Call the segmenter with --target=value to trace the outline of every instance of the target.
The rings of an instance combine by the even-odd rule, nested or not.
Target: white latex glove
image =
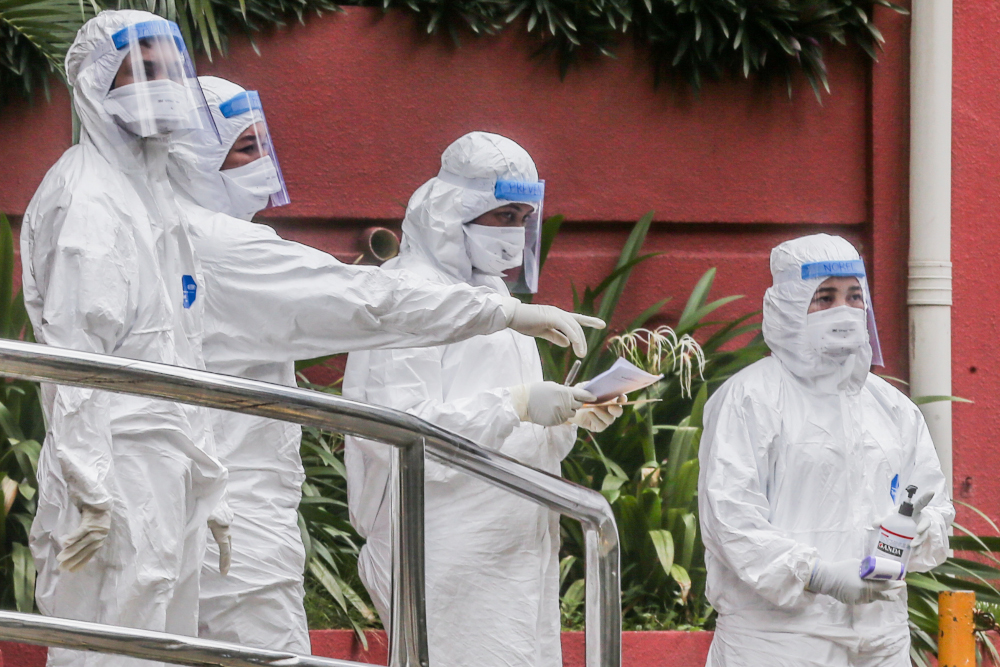
[[[900,589],[905,588],[905,581],[864,580],[860,578],[860,559],[848,559],[829,563],[820,559],[816,561],[806,590],[831,596],[843,603],[853,605],[882,601],[896,600]]]
[[[544,426],[557,426],[563,424],[577,412],[585,402],[593,401],[597,398],[589,392],[578,387],[570,387],[550,381],[528,384],[510,388],[512,402],[520,420],[534,423]]]
[[[584,357],[587,352],[587,343],[582,327],[602,329],[607,325],[602,319],[567,312],[553,306],[543,305],[525,304],[513,297],[505,297],[503,307],[507,320],[508,327],[528,336],[543,338],[561,347],[572,345],[575,354],[579,357]]]
[[[619,404],[627,402],[627,395],[620,395],[614,403],[607,405],[582,407],[575,415],[568,420],[570,424],[574,424],[591,432],[600,433],[608,427],[619,417],[623,414],[623,408]]]
[[[922,514],[925,507],[933,500],[934,492],[926,492],[917,499],[914,503],[914,510],[912,516],[917,525],[916,534],[911,543],[911,550],[916,548],[926,541],[930,534],[930,529],[932,524],[932,520],[931,516]]]
[[[231,537],[230,526],[213,519],[209,519],[208,524],[214,539],[219,548],[219,570],[222,575],[227,575],[231,564]]]
[[[81,519],[78,528],[63,540],[62,549],[56,558],[62,569],[74,572],[83,567],[97,552],[103,544],[109,533],[111,520],[111,513],[109,509],[96,509],[85,505],[81,510]]]

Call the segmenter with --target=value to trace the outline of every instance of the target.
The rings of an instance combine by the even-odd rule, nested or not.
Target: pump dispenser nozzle
[[[906,486],[907,498],[900,506],[899,513],[905,516],[912,517],[913,511],[913,497],[918,489],[918,487],[914,485]]]

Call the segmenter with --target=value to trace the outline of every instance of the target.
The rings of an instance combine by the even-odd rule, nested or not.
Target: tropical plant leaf
[[[971,400],[956,396],[942,395],[930,395],[926,396],[911,397],[912,402],[917,405],[922,405],[937,402],[950,402],[973,403],[975,402]]]
[[[660,529],[649,530],[649,536],[652,541],[658,559],[661,566],[666,574],[670,575],[674,562],[674,546],[673,537],[668,531]]]
[[[48,97],[50,74],[63,78],[63,58],[84,20],[94,14],[94,8],[89,1],[83,3],[79,0],[0,0],[0,105],[14,94],[30,95],[40,86]],[[6,299],[5,307],[9,305],[9,296],[0,292],[0,299]],[[7,227],[5,219],[0,227]]]
[[[30,614],[34,609],[34,589],[36,572],[34,560],[27,545],[16,542],[12,544],[13,580],[14,595],[17,611]]]

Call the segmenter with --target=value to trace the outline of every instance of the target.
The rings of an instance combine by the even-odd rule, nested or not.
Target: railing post
[[[393,548],[389,667],[428,667],[428,650],[426,617],[424,563],[424,441],[422,437],[409,446],[393,448],[391,474],[394,485],[392,492],[392,538]]]
[[[619,574],[620,558],[616,526],[612,523],[598,526],[585,526],[585,553],[586,619],[585,632],[586,667],[621,667],[621,594]]]
[[[941,591],[939,597],[938,667],[976,667],[974,624],[975,593],[971,591]]]

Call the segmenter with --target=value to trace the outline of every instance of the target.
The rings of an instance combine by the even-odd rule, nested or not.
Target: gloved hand
[[[568,422],[592,432],[599,433],[603,431],[623,414],[623,408],[619,404],[627,402],[627,396],[621,395],[612,404],[580,408]]]
[[[514,408],[520,420],[534,423],[544,426],[556,426],[564,423],[569,419],[582,407],[583,403],[595,400],[595,396],[589,392],[578,387],[570,387],[549,381],[545,381],[509,388]]]
[[[567,312],[552,306],[544,305],[525,304],[512,297],[505,297],[503,309],[508,318],[508,327],[528,336],[543,338],[561,347],[572,345],[575,354],[582,358],[587,354],[587,343],[582,327],[602,329],[607,325],[602,319]]]
[[[924,508],[933,500],[934,492],[926,492],[919,497],[914,503],[914,509],[912,517],[917,526],[915,536],[911,543],[911,551],[924,543],[929,536],[932,523],[932,517],[923,513]]]
[[[843,561],[829,562],[817,560],[814,566],[810,580],[806,586],[806,590],[831,596],[845,604],[866,604],[877,601],[897,600],[898,590],[906,586],[904,581],[864,580],[860,578],[860,559],[848,559]]]
[[[56,558],[62,569],[72,572],[79,570],[93,557],[103,544],[110,531],[111,515],[110,509],[98,509],[85,505],[81,510],[81,519],[78,528],[63,540],[62,549]]]
[[[219,571],[223,576],[227,575],[231,564],[231,534],[229,525],[222,523],[215,519],[209,519],[208,524],[214,539],[219,548]]]

